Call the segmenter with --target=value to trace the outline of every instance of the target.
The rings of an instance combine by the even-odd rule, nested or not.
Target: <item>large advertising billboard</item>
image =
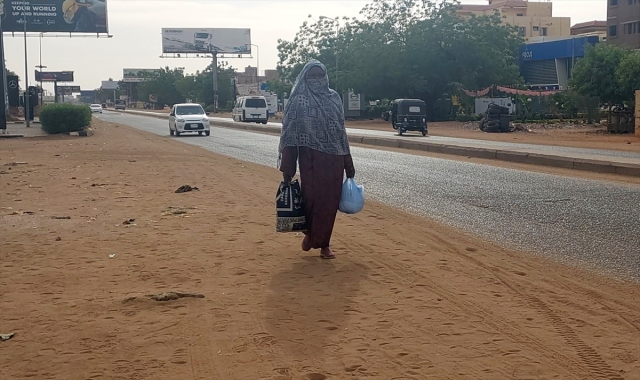
[[[158,71],[157,69],[132,69],[125,68],[123,71],[123,78],[122,82],[129,83],[136,83],[145,81],[145,80],[153,77],[154,73]]]
[[[74,82],[74,71],[48,72],[41,72],[37,70],[35,72],[35,80],[39,82]]]
[[[26,23],[26,32],[53,32],[76,33],[108,33],[107,16],[107,0],[0,0],[0,5],[4,11],[2,18],[2,28],[4,32],[24,32]]]
[[[109,80],[111,81],[102,81],[101,88],[103,90],[115,90],[119,89],[119,86],[117,81],[113,81]]]
[[[162,47],[163,53],[210,53],[235,54],[250,54],[251,50],[251,44],[250,29],[224,28],[162,28]]]
[[[81,89],[80,86],[57,86],[57,91],[58,95],[71,95],[74,93],[81,93]]]

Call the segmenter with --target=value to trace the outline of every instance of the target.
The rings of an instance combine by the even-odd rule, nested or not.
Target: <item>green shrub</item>
[[[60,104],[46,105],[40,113],[40,119],[42,128],[46,133],[51,134],[73,132],[81,131],[90,126],[92,114],[90,108],[84,105]]]

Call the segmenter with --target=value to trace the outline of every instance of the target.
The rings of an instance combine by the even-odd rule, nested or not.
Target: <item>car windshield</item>
[[[261,99],[258,98],[254,99],[247,99],[245,103],[245,107],[258,108],[264,108],[266,107],[266,103],[264,99]]]
[[[176,107],[176,114],[179,115],[201,115],[205,113],[203,109],[200,105],[187,105],[185,106],[180,106]]]

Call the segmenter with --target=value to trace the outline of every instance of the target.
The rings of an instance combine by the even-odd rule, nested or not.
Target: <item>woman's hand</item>
[[[351,167],[346,169],[346,174],[347,178],[354,178],[355,176],[355,168]]]

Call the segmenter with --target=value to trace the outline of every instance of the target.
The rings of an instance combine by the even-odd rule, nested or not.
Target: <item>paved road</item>
[[[640,187],[537,173],[373,149],[354,147],[352,152],[357,170],[357,180],[364,185],[367,197],[418,214],[430,217],[505,245],[545,255],[561,261],[604,269],[640,282]],[[175,140],[203,147],[217,153],[272,167],[276,167],[278,138],[275,136],[222,128],[213,128],[211,137],[180,137]],[[98,117],[104,120],[128,125],[163,136],[168,136],[168,125],[166,120],[126,114],[106,113]],[[411,238],[411,229],[408,225],[407,238]]]
[[[627,159],[631,163],[635,163],[640,162],[640,152],[636,152],[596,149],[577,148],[547,145],[516,143],[505,142],[486,140],[470,139],[430,135],[425,138],[417,137],[418,141],[422,140],[442,144],[469,146],[489,149],[520,150],[537,153],[556,155],[564,155],[583,158],[604,159],[608,157],[613,157]],[[349,134],[374,137],[378,137],[407,139],[407,136],[401,137],[389,127],[389,131],[385,131],[349,128],[347,130]],[[213,123],[220,121],[227,123],[234,123],[230,118],[209,117]],[[133,112],[158,116],[156,112],[133,110]],[[281,127],[281,123],[277,122],[269,122],[268,125],[272,126]]]

